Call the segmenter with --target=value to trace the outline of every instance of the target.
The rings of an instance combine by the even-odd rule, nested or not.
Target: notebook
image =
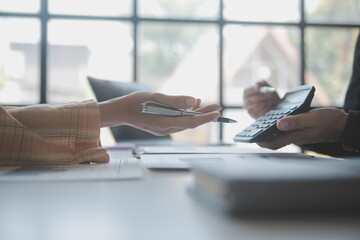
[[[360,210],[360,159],[352,160],[346,160],[324,159],[316,161],[308,160],[273,160],[269,161],[258,159],[254,161],[247,160],[228,163],[196,164],[193,167],[194,182],[188,188],[192,195],[211,206],[229,213],[251,214],[301,212],[351,212]]]
[[[265,152],[251,153],[247,152],[239,153],[233,153],[232,154],[230,150],[228,153],[216,153],[208,154],[210,153],[202,154],[201,152],[197,153],[179,154],[144,154],[140,155],[141,160],[145,167],[152,169],[191,169],[194,164],[198,164],[203,163],[204,165],[209,164],[215,163],[220,165],[229,163],[234,162],[244,161],[245,160],[252,161],[265,159],[266,160],[291,160],[302,159],[313,160],[318,158],[299,153],[287,153]]]
[[[111,158],[110,163],[94,164],[83,164],[59,166],[23,167],[4,167],[0,168],[0,182],[36,181],[86,181],[109,180],[115,180],[136,179],[142,177],[142,172],[137,159],[135,158]]]

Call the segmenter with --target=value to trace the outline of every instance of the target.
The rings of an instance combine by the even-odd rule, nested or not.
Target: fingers
[[[314,122],[314,118],[313,120],[311,111],[306,113],[290,116],[280,119],[277,123],[277,128],[281,131],[292,131],[290,132],[284,132],[280,135],[270,141],[259,142],[258,144],[259,146],[271,149],[278,149],[293,143],[296,144],[310,143],[312,135],[308,132],[314,132],[309,129],[313,128]]]
[[[218,112],[210,112],[200,115],[194,116],[180,117],[175,120],[179,121],[175,124],[178,126],[183,127],[183,129],[192,128],[202,125],[211,121],[221,116],[220,115]]]
[[[298,130],[300,129],[309,128],[313,127],[314,123],[314,118],[312,117],[313,113],[311,111],[306,113],[289,116],[281,119],[277,122],[277,128],[282,131]]]
[[[274,97],[268,94],[258,94],[250,97],[245,100],[244,105],[244,106],[248,112],[253,118],[257,118],[261,116],[270,110],[274,108],[278,100],[273,98]]]
[[[193,128],[209,122],[219,117],[220,116],[219,111],[221,110],[221,106],[217,104],[212,104],[204,106],[200,106],[202,100],[187,96],[171,96],[159,93],[138,92],[129,95],[126,99],[125,105],[128,106],[140,105],[139,103],[146,101],[154,101],[172,106],[176,108],[191,110],[203,113],[195,116],[181,116],[177,117],[147,114],[142,113],[136,108],[130,107],[126,107],[123,114],[121,115],[123,119],[122,124],[128,125],[150,132],[156,135],[166,135],[175,132],[181,131],[189,128]]]
[[[201,99],[197,99],[197,100],[196,104],[191,108],[193,109],[198,109],[199,108],[201,103]]]
[[[177,108],[184,109],[191,108],[195,106],[200,103],[199,99],[189,96],[171,96],[159,93],[154,93],[152,99],[157,102],[170,105]]]
[[[244,98],[246,98],[259,93],[259,89],[263,86],[271,86],[265,81],[260,81],[258,82],[254,85],[245,89],[244,92]]]
[[[280,100],[280,99],[277,93],[260,93],[259,89],[263,86],[270,86],[267,82],[263,81],[259,81],[261,82],[258,82],[254,85],[250,87],[245,89],[243,97],[244,101],[244,107],[252,117],[256,119],[275,107],[276,105]]]
[[[300,139],[304,138],[302,134],[298,132],[287,132],[289,133],[284,133],[277,137],[273,139],[267,141],[259,142],[257,144],[262,147],[271,149],[275,150],[283,147],[293,143],[297,143],[300,144],[299,139]]]
[[[187,129],[195,128],[199,126],[209,122],[219,117],[221,115],[217,112],[206,113],[201,115],[193,116],[172,117],[160,116],[150,116],[154,120],[148,122],[156,122],[156,127],[155,124],[148,126],[146,129],[156,135],[165,135],[181,131]]]
[[[265,94],[257,92],[259,93],[255,94],[254,94],[245,98],[244,101],[244,105],[246,106],[259,105],[261,103],[265,104],[268,103],[271,95],[269,94]]]
[[[209,104],[211,105],[207,105],[196,109],[194,109],[194,111],[199,112],[205,113],[219,111],[222,109],[220,105],[216,104]]]

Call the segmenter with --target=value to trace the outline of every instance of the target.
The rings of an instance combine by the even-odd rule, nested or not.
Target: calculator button
[[[276,121],[278,120],[272,120],[271,122],[270,120],[268,124],[272,124],[271,125],[278,122]]]
[[[292,111],[298,108],[298,106],[295,106],[289,109]]]
[[[250,133],[249,132],[249,136],[254,136],[259,133],[263,131],[262,129],[257,129],[255,130]]]

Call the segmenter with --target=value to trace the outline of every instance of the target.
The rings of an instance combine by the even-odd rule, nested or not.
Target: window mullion
[[[40,20],[41,24],[41,28],[40,49],[40,103],[46,103],[47,101],[47,73],[48,71],[47,66],[48,68],[47,59],[47,43],[48,45],[47,32],[48,34],[47,27],[49,18],[48,11],[48,0],[41,0]]]

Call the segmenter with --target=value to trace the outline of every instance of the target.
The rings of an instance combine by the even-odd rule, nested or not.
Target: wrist
[[[100,119],[100,123],[101,127],[112,127],[123,124],[126,120],[123,118],[127,116],[127,115],[125,111],[126,104],[121,103],[124,101],[123,98],[115,98],[117,99],[112,99],[102,102],[99,103]]]
[[[346,124],[345,130],[344,131],[343,146],[344,150],[351,151],[359,151],[360,147],[360,141],[359,143],[360,137],[360,123],[359,125],[360,120],[360,116],[358,111],[354,111],[350,110]]]
[[[349,116],[350,115],[344,112],[343,113],[339,118],[336,125],[334,126],[338,126],[339,137],[338,138],[339,141],[344,141],[346,131],[347,127],[348,120]]]

